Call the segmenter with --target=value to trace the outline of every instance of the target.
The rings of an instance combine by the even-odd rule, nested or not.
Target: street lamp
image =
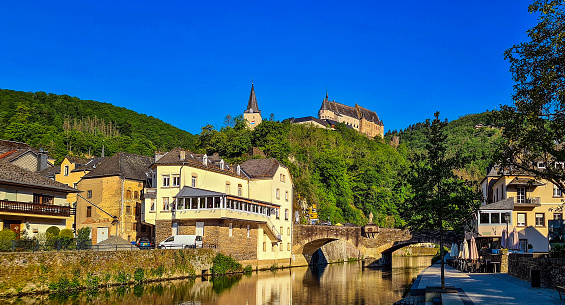
[[[504,216],[507,228],[506,233],[506,241],[507,247],[505,248],[508,248],[508,244],[509,230],[509,222],[511,218],[511,216],[510,212],[506,212]]]

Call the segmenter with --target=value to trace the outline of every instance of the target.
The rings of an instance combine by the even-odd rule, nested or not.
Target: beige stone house
[[[80,193],[77,199],[77,210],[76,217],[77,229],[87,226],[91,228],[93,244],[99,243],[112,235],[118,236],[129,241],[134,241],[140,236],[150,237],[152,233],[151,226],[143,225],[141,221],[141,203],[142,193],[147,181],[147,171],[152,162],[152,158],[121,152],[111,157],[106,157],[100,162],[92,166],[91,170],[82,177],[77,186]]]
[[[545,252],[549,251],[548,234],[548,220],[563,220],[563,214],[558,207],[562,204],[563,194],[557,186],[543,179],[538,179],[533,175],[527,173],[511,172],[498,173],[498,167],[489,168],[487,176],[481,182],[483,197],[482,205],[477,212],[477,218],[474,227],[474,233],[479,239],[483,238],[487,241],[498,241],[502,235],[502,231],[508,227],[511,233],[515,227],[519,235],[519,246],[522,251],[527,251],[528,245],[532,245],[534,252]],[[506,215],[511,216],[508,225],[505,220]]]
[[[210,156],[190,152],[179,148],[175,148],[162,156],[157,156],[152,168],[153,186],[145,190],[143,221],[156,225],[156,244],[173,235],[195,234],[203,236],[204,247],[212,247],[241,261],[252,261],[267,264],[288,262],[291,257],[292,233],[292,179],[287,168],[274,159],[255,159],[247,161],[240,165],[230,165],[218,156]]]

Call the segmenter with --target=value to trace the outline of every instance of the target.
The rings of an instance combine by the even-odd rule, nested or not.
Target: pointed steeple
[[[261,111],[259,110],[255,93],[253,82],[252,85],[249,99],[247,107],[247,110],[243,113],[259,113],[259,115]]]

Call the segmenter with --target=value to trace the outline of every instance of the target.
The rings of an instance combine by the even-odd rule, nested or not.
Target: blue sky
[[[3,41],[0,50],[0,88],[24,91],[43,91],[109,103],[153,116],[192,133],[199,133],[202,126],[210,124],[221,128],[225,115],[239,115],[245,110],[253,76],[259,107],[266,118],[272,112],[279,121],[289,117],[316,116],[327,88],[331,100],[349,105],[359,104],[376,112],[384,122],[386,130],[400,129],[432,117],[435,111],[440,111],[442,118],[455,119],[466,114],[495,109],[498,105],[510,103],[513,82],[503,55],[504,50],[526,39],[525,31],[536,24],[536,16],[527,13],[528,0],[473,1],[186,1],[4,1],[0,5],[0,31]]]

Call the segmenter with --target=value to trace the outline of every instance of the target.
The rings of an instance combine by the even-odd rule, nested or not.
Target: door
[[[98,227],[97,230],[97,243],[101,243],[100,242],[105,240],[108,239],[109,228],[107,227]]]
[[[10,230],[12,230],[16,235],[16,239],[19,239],[20,237],[20,233],[21,223],[15,223],[17,224],[12,223],[11,225],[10,223]]]
[[[196,228],[195,235],[199,236],[203,236],[204,234],[204,222],[196,222]]]

